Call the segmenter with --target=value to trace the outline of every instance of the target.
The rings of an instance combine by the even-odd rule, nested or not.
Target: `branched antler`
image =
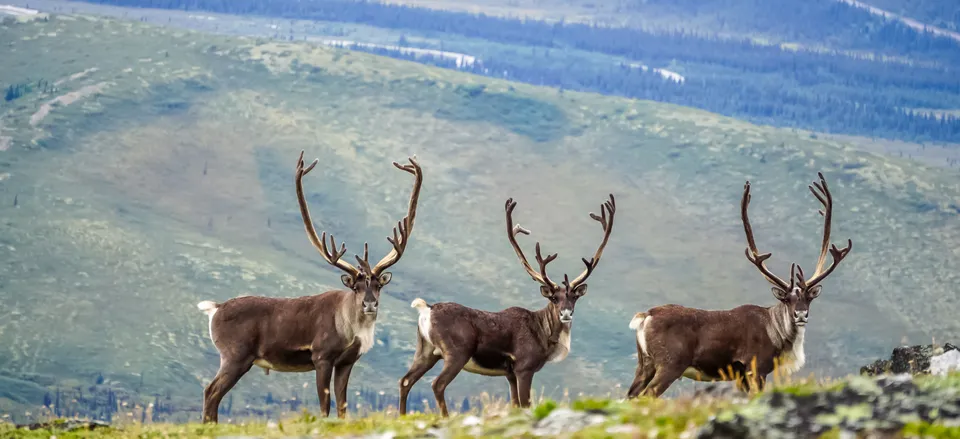
[[[750,188],[750,182],[746,181],[744,191],[741,203],[741,213],[742,221],[748,242],[748,246],[745,250],[745,254],[748,260],[753,263],[768,281],[772,284],[787,292],[792,290],[795,284],[793,275],[791,272],[791,280],[789,284],[771,272],[765,265],[765,261],[771,257],[773,253],[768,253],[760,254],[755,243],[752,228],[749,222],[747,211],[748,211],[748,205],[751,199]],[[791,268],[792,273],[795,268]]]
[[[847,247],[840,249],[830,243],[833,200],[822,172],[818,172],[819,181],[807,186],[811,192],[823,206],[818,213],[824,217],[824,225],[821,249],[815,271],[809,280],[806,280],[801,266],[795,264],[797,273],[792,266],[789,286],[785,281],[774,275],[766,268],[764,261],[770,257],[771,253],[760,254],[757,249],[747,215],[747,206],[751,198],[749,180],[744,187],[744,193],[741,205],[741,213],[749,247],[745,251],[747,258],[762,272],[769,282],[787,291],[797,285],[805,291],[816,285],[832,272],[852,248],[852,240],[848,240]],[[825,270],[823,269],[828,251],[834,257],[831,265]]]
[[[408,243],[409,237],[413,228],[420,191],[423,179],[422,171],[414,156],[408,159],[410,165],[401,165],[397,162],[393,162],[394,166],[403,171],[413,174],[415,178],[413,191],[412,191],[408,207],[408,213],[397,225],[393,230],[393,237],[387,237],[388,242],[392,244],[393,249],[376,264],[370,272],[375,276],[379,276],[384,270],[397,262],[402,256]]]
[[[804,280],[802,269],[800,270],[798,280],[803,289],[811,288],[819,283],[834,270],[841,260],[845,258],[852,248],[852,240],[848,239],[847,247],[841,249],[830,243],[830,236],[831,232],[833,199],[822,173],[818,171],[819,182],[814,182],[808,186],[811,192],[823,205],[823,209],[818,211],[820,215],[824,217],[824,225],[821,249],[815,271],[809,280]],[[823,270],[828,250],[833,259],[830,266],[825,270]]]
[[[326,231],[322,232],[321,237],[318,237],[312,221],[308,206],[305,198],[302,183],[302,178],[311,171],[317,165],[319,160],[315,159],[308,167],[304,168],[304,163],[303,159],[304,151],[302,150],[298,159],[295,175],[295,183],[298,200],[304,225],[308,238],[313,245],[321,254],[328,263],[344,271],[355,278],[359,272],[358,269],[340,258],[346,253],[346,248],[345,244],[341,244],[341,248],[338,252],[333,234],[330,235],[330,247],[328,248],[326,244]]]
[[[392,162],[396,167],[415,176],[414,188],[411,197],[407,214],[393,230],[393,237],[386,237],[394,248],[371,269],[368,259],[369,255],[368,244],[364,243],[363,257],[356,256],[360,269],[341,259],[347,250],[345,244],[341,244],[341,249],[337,251],[334,236],[330,234],[330,246],[327,247],[325,231],[318,239],[304,195],[302,183],[302,178],[316,166],[319,160],[315,159],[309,166],[305,168],[303,159],[304,151],[301,151],[297,164],[295,181],[298,199],[305,228],[310,241],[328,263],[337,267],[346,272],[355,278],[360,274],[360,270],[377,276],[390,266],[396,263],[403,254],[413,227],[420,190],[422,183],[422,171],[419,165],[415,160],[415,156],[409,159],[410,165],[401,165],[396,162]]]
[[[507,231],[508,238],[520,261],[526,272],[530,275],[532,279],[545,286],[556,288],[556,284],[553,284],[546,275],[545,265],[554,259],[557,255],[548,256],[548,260],[544,263],[540,253],[539,242],[536,246],[536,256],[541,268],[541,273],[538,273],[530,264],[525,256],[516,239],[517,234],[529,235],[530,231],[517,224],[513,224],[512,213],[517,203],[511,198],[505,202],[505,208]]]
[[[611,234],[614,217],[616,209],[614,196],[609,193],[609,201],[606,201],[601,207],[601,215],[599,216],[591,212],[589,214],[591,218],[599,222],[604,232],[604,236],[600,245],[592,258],[588,259],[584,258],[581,259],[586,266],[585,270],[576,278],[571,282],[567,283],[568,288],[572,289],[586,281],[598,264],[603,251]]]

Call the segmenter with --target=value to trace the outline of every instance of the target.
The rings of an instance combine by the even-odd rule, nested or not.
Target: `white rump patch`
[[[430,345],[434,345],[430,338],[431,320],[431,310],[425,301],[421,298],[417,298],[411,303],[411,307],[415,308],[419,311],[418,322],[418,327],[422,336]]]
[[[212,323],[214,316],[218,310],[218,306],[215,302],[207,300],[208,301],[203,301],[197,304],[198,309],[199,309],[208,315],[208,324],[209,334],[211,341],[215,343],[213,336],[213,328]]]
[[[632,329],[636,330],[637,341],[640,346],[641,350],[644,355],[650,355],[647,346],[647,341],[645,337],[645,326],[652,320],[652,316],[649,316],[645,313],[637,313],[630,322],[629,327]]]

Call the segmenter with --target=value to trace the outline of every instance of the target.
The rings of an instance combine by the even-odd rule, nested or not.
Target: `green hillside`
[[[0,107],[0,413],[39,403],[49,389],[91,382],[99,375],[113,388],[175,396],[198,417],[202,385],[214,375],[219,362],[196,302],[251,294],[290,296],[316,293],[340,285],[339,274],[325,264],[305,238],[294,192],[293,171],[300,150],[322,162],[305,181],[315,222],[357,252],[366,240],[377,258],[390,248],[385,236],[405,211],[411,181],[389,163],[416,153],[425,177],[415,232],[381,305],[376,347],[355,367],[351,385],[379,389],[391,398],[413,352],[416,314],[408,305],[415,296],[494,310],[510,306],[542,307],[544,300],[517,262],[504,233],[503,203],[509,196],[519,201],[514,217],[533,233],[520,242],[531,252],[535,240],[561,256],[550,266],[554,273],[578,273],[602,235],[589,216],[612,191],[618,202],[616,229],[577,312],[571,357],[545,368],[533,382],[538,395],[623,393],[633,375],[635,344],[627,324],[634,312],[667,302],[714,308],[773,301],[767,283],[745,259],[738,204],[745,179],[753,183],[752,221],[761,250],[775,253],[769,265],[782,273],[793,259],[812,269],[819,246],[818,204],[805,188],[822,169],[836,198],[834,240],[854,239],[854,251],[824,283],[824,293],[813,306],[804,373],[846,374],[907,337],[912,343],[954,337],[960,332],[955,290],[960,243],[957,173],[872,154],[805,134],[764,128],[683,107],[536,88],[371,55],[299,44],[203,34],[102,18],[42,15],[33,19],[6,19],[0,27],[0,87],[13,91]],[[316,407],[312,374],[264,374],[253,369],[233,393],[251,405],[268,392],[303,397]],[[451,401],[481,390],[502,396],[506,380],[461,374],[447,392]],[[427,392],[438,367],[414,388]]]

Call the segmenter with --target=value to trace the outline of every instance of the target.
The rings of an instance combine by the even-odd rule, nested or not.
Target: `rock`
[[[860,374],[865,375],[901,374],[906,373],[914,374],[929,373],[932,357],[941,355],[947,352],[958,351],[958,347],[948,343],[941,347],[933,344],[927,345],[901,346],[894,349],[889,360],[878,360],[871,364],[860,368]]]
[[[465,418],[462,422],[463,427],[464,426],[475,426],[480,425],[484,422],[483,421],[482,419],[476,416],[470,415]]]
[[[738,400],[746,400],[746,394],[735,387],[727,383],[720,384],[713,383],[705,385],[701,388],[697,388],[694,392],[694,398],[702,398],[700,397],[727,399]]]
[[[533,431],[534,436],[555,436],[564,433],[575,432],[592,425],[598,424],[605,421],[605,416],[600,414],[577,411],[565,408],[557,408],[544,418],[535,424]]]
[[[634,425],[626,424],[611,426],[606,429],[606,432],[610,434],[630,434],[639,431],[639,428]]]
[[[746,405],[719,413],[698,431],[699,438],[777,438],[816,437],[834,429],[848,436],[853,433],[858,437],[882,437],[900,431],[908,422],[919,421],[949,425],[960,422],[960,392],[953,388],[939,389],[916,386],[910,374],[871,378],[864,376],[853,378],[843,387],[812,394],[801,394],[773,391],[761,395]]]
[[[945,375],[951,371],[955,371],[960,370],[960,350],[951,350],[939,355],[935,356],[930,359],[930,363],[929,372],[934,375]]]

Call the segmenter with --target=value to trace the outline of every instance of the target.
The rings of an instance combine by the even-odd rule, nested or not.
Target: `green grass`
[[[905,335],[915,344],[958,333],[957,304],[952,300],[958,261],[957,203],[960,193],[955,172],[859,151],[846,144],[758,126],[683,107],[526,86],[364,54],[303,45],[205,34],[83,16],[50,16],[49,21],[7,22],[0,27],[0,85],[62,81],[52,92],[34,91],[0,106],[0,136],[10,137],[9,149],[0,152],[0,297],[0,370],[3,411],[23,420],[42,390],[87,386],[102,372],[109,388],[146,398],[168,394],[186,419],[196,419],[202,386],[215,374],[218,361],[196,302],[248,294],[283,296],[313,294],[339,285],[338,277],[305,241],[291,175],[300,149],[322,161],[305,183],[316,223],[356,252],[366,240],[375,256],[387,251],[388,229],[403,215],[411,181],[389,164],[417,153],[426,177],[413,239],[383,299],[376,346],[355,368],[351,384],[383,391],[391,399],[413,353],[415,314],[408,305],[415,296],[495,310],[511,306],[540,307],[546,303],[519,266],[504,236],[503,202],[511,196],[519,202],[514,218],[534,233],[520,243],[531,253],[534,241],[560,255],[550,272],[577,274],[602,234],[588,216],[612,192],[618,199],[617,223],[601,264],[590,280],[590,294],[579,302],[570,358],[545,367],[534,379],[535,396],[566,403],[583,395],[621,397],[633,376],[635,344],[627,325],[634,312],[667,302],[717,309],[745,303],[772,304],[768,286],[743,256],[744,239],[737,209],[744,179],[753,182],[752,219],[761,250],[775,253],[769,264],[780,273],[795,259],[811,270],[819,247],[817,205],[805,186],[824,170],[836,200],[834,242],[852,237],[855,249],[825,284],[824,293],[813,306],[804,373],[844,374],[883,355]],[[263,374],[255,369],[234,389],[236,407],[262,407],[264,395],[304,400],[314,412],[313,374]],[[504,396],[505,381],[463,373],[447,391],[450,402],[481,391]],[[43,119],[30,122],[45,103],[70,93],[73,98],[52,107]],[[437,367],[414,387],[427,393]],[[76,94],[99,86],[97,94]]]
[[[56,437],[61,438],[189,438],[230,436],[283,437],[420,437],[431,435],[454,438],[469,437],[534,437],[544,433],[545,419],[557,412],[559,419],[570,414],[559,414],[560,409],[601,417],[598,423],[572,428],[564,433],[564,437],[591,438],[643,437],[680,438],[695,436],[702,427],[715,420],[722,422],[737,416],[760,421],[766,416],[773,416],[774,406],[758,406],[761,393],[740,401],[708,397],[684,397],[673,399],[656,399],[644,397],[629,401],[595,398],[577,399],[568,404],[547,400],[529,409],[512,408],[502,400],[490,402],[483,410],[444,418],[434,414],[411,414],[400,418],[394,411],[369,413],[362,417],[350,416],[344,420],[333,418],[319,419],[311,413],[305,412],[269,422],[226,422],[222,419],[220,425],[153,423],[123,421],[91,431],[65,430],[63,420],[53,421],[53,426],[35,430],[16,429],[11,424],[0,424],[0,436],[23,439]],[[932,423],[916,421],[906,423],[901,430],[902,437],[957,438],[958,428],[942,422]],[[795,389],[802,388],[802,395],[824,395],[839,390],[837,383],[791,382],[768,388],[765,393],[776,392],[797,393]],[[833,407],[819,406],[821,422],[835,426],[843,417],[871,417],[870,409],[838,405]],[[957,394],[957,375],[950,377],[922,377],[924,381],[945,391],[941,397]],[[840,427],[835,427],[820,437],[842,437]]]

